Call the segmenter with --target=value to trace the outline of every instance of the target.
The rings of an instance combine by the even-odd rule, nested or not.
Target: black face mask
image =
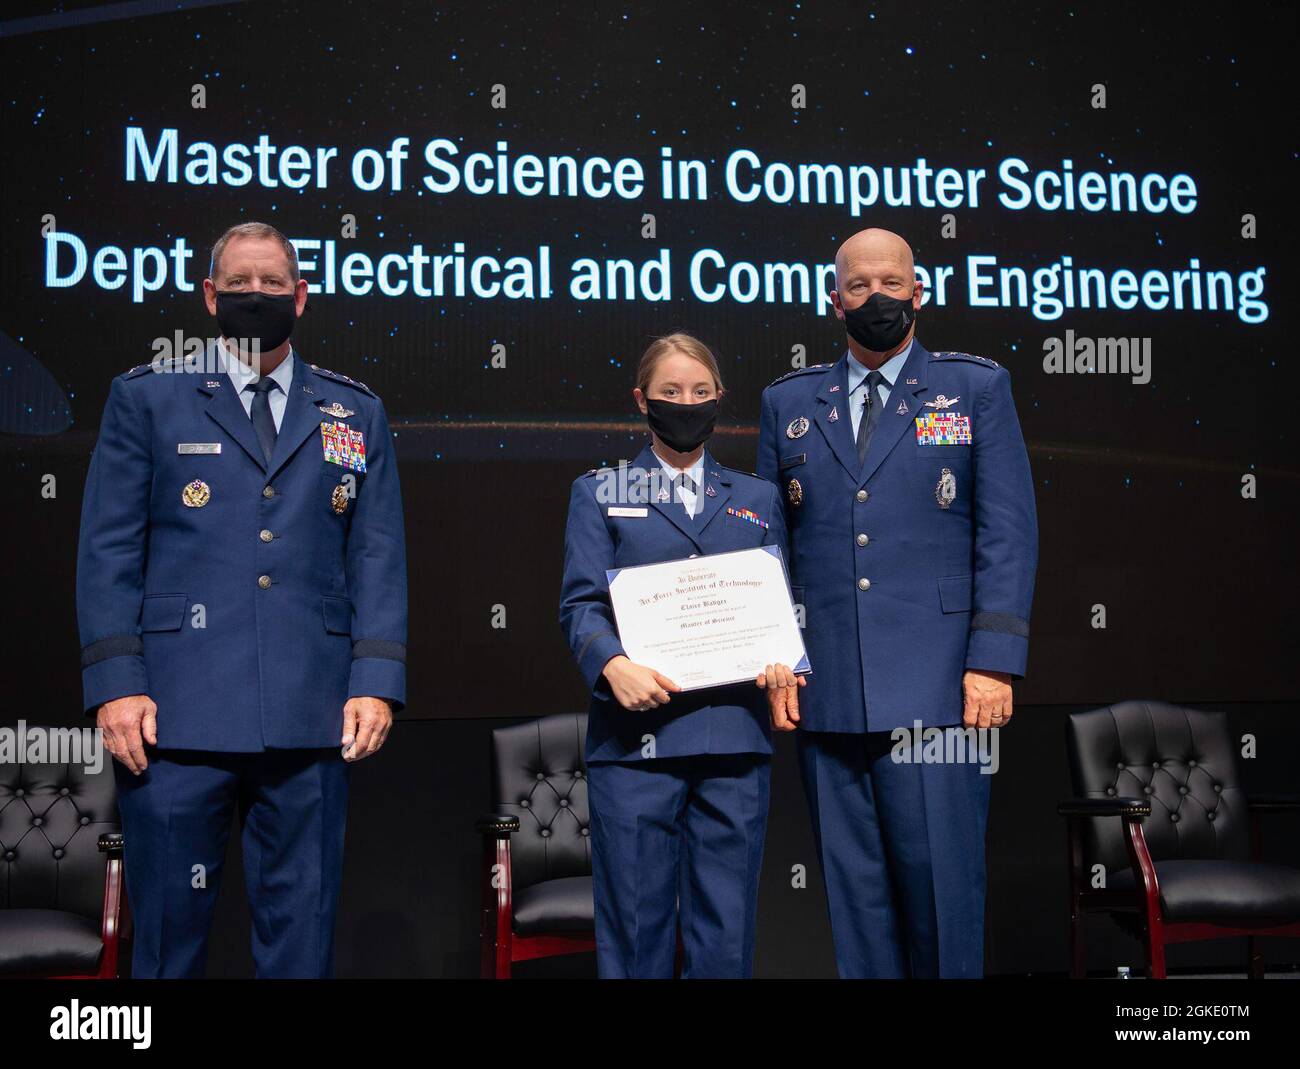
[[[262,353],[274,350],[290,337],[296,318],[295,298],[293,294],[276,295],[257,292],[218,292],[216,296],[216,317],[223,336],[230,341],[250,346],[256,340]]]
[[[709,438],[714,428],[717,410],[717,399],[692,404],[680,403],[647,398],[647,417],[649,425],[662,442],[679,453],[689,453]]]
[[[854,309],[844,308],[846,329],[850,337],[872,352],[885,352],[897,345],[904,338],[916,317],[911,298],[897,299],[878,292],[871,295],[866,302]]]

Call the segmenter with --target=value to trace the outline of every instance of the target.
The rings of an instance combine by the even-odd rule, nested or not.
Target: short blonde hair
[[[275,239],[280,243],[287,258],[291,280],[296,284],[300,277],[298,261],[295,247],[280,231],[271,225],[260,222],[248,222],[233,226],[223,233],[213,245],[210,262],[209,277],[215,281],[218,275],[221,255],[229,241],[235,238]]]
[[[676,332],[671,334],[655,339],[643,354],[638,365],[635,385],[645,393],[648,389],[656,366],[663,358],[673,352],[679,352],[701,363],[709,372],[719,393],[724,391],[717,359],[706,344],[693,336],[682,332]]]

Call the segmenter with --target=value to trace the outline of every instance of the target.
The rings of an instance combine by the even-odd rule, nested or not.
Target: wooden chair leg
[[[1248,939],[1248,978],[1253,979],[1265,979],[1265,965],[1260,940],[1251,935]]]
[[[510,979],[512,967],[513,917],[512,877],[510,833],[518,827],[517,818],[500,819],[490,816],[479,820],[479,829],[482,833],[483,882],[480,933],[480,974],[485,979]]]
[[[1084,935],[1083,916],[1076,903],[1072,902],[1069,926],[1070,958],[1070,967],[1069,974],[1072,979],[1086,979],[1086,944]]]
[[[1158,924],[1148,924],[1145,929],[1145,938],[1147,965],[1147,978],[1163,980],[1167,978],[1166,972],[1165,949],[1162,926]]]

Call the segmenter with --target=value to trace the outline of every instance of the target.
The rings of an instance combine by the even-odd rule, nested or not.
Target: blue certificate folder
[[[706,561],[711,557],[720,557],[739,552],[751,552],[749,549],[727,551],[723,553],[681,558],[671,561],[655,562],[651,565],[639,565],[624,569],[618,568],[606,570],[607,587],[612,584],[615,578],[625,570],[633,570],[638,567],[660,566],[664,564]],[[787,593],[790,592],[789,576],[780,548],[774,545],[763,545],[756,548],[769,553],[781,562],[783,573],[786,579]],[[805,649],[799,661],[792,669],[797,674],[812,674],[812,669]],[[791,595],[791,605],[793,600]]]

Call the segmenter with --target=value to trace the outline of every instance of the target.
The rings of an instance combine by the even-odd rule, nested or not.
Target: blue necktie
[[[879,421],[882,404],[876,394],[877,387],[885,380],[883,374],[876,369],[867,373],[864,409],[859,421],[856,443],[858,456],[860,464],[864,463],[870,439]]]
[[[698,488],[696,484],[689,474],[685,472],[680,472],[673,479],[674,486],[680,489],[684,489],[694,494],[698,494]],[[683,499],[681,502],[686,509],[690,517],[694,515],[693,510]]]
[[[277,437],[277,432],[274,419],[270,409],[269,398],[270,391],[278,388],[278,384],[268,376],[264,376],[256,382],[246,385],[244,389],[254,391],[251,407],[250,418],[269,466]]]

